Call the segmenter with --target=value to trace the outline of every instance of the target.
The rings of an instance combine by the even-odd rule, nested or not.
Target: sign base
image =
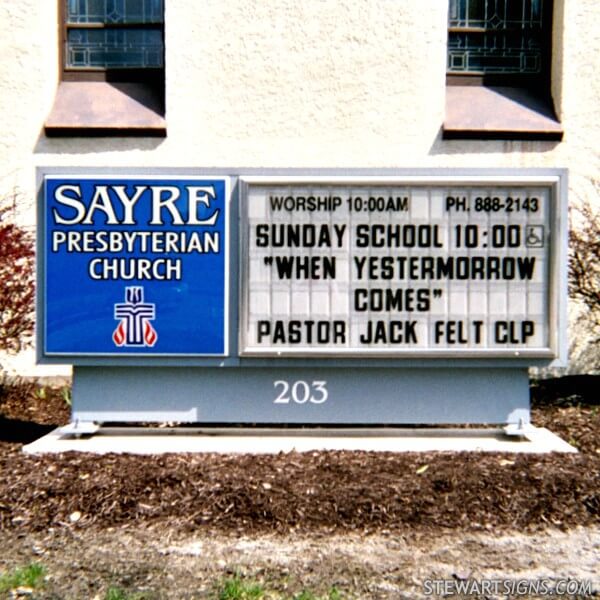
[[[529,427],[526,438],[506,436],[503,430],[495,427],[481,428],[353,428],[229,428],[205,427],[143,428],[132,426],[100,427],[94,435],[74,435],[71,429],[60,428],[23,448],[24,452],[29,454],[56,453],[71,451],[103,454],[108,453],[123,453],[149,455],[172,453],[277,454],[282,452],[349,451],[387,452],[465,452],[545,453],[550,452],[577,453],[576,449],[545,428]]]
[[[528,373],[526,368],[446,368],[316,367],[292,368],[254,367],[206,368],[198,367],[157,367],[150,369],[142,367],[87,367],[75,366],[73,376],[72,420],[78,422],[166,422],[235,425],[393,425],[416,424],[478,424],[527,425],[530,421]]]

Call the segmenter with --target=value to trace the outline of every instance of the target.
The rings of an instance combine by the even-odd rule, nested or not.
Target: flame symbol
[[[114,343],[118,346],[122,346],[125,342],[126,338],[126,325],[123,319],[119,324],[115,330],[113,334],[113,339]]]
[[[141,287],[126,287],[126,302],[133,304],[138,304],[143,300],[142,289]]]
[[[145,326],[144,338],[147,345],[151,347],[154,346],[158,338],[157,332],[147,320]]]

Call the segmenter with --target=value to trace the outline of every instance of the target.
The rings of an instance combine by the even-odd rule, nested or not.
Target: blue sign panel
[[[46,176],[44,184],[44,351],[46,355],[157,355],[222,356],[227,354],[228,276],[228,215],[229,181],[224,177],[87,177]]]

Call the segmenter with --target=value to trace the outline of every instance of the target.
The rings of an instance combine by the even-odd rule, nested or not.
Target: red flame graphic
[[[147,346],[152,347],[154,346],[158,338],[157,332],[147,320],[145,326],[144,338]]]
[[[114,342],[117,346],[121,346],[125,343],[126,339],[126,329],[125,322],[126,321],[122,320],[117,327],[114,332],[112,337]]]

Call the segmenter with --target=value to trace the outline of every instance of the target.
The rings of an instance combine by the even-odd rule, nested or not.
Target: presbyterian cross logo
[[[155,319],[155,304],[144,302],[144,291],[142,286],[133,286],[125,288],[125,302],[114,304],[114,318],[120,321],[112,336],[114,343],[120,347],[153,347],[158,339],[157,333],[149,321]]]

